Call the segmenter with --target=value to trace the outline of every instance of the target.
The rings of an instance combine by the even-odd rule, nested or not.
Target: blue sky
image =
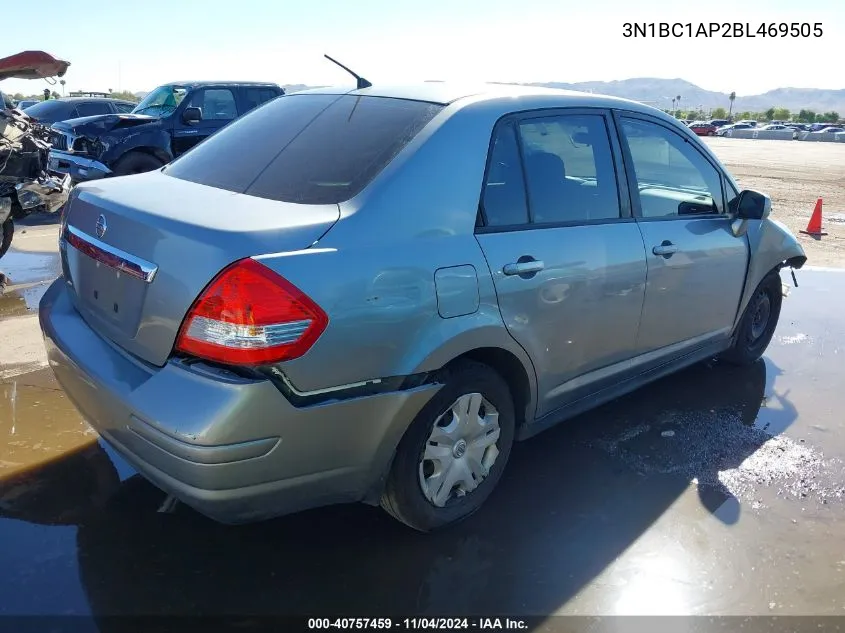
[[[570,81],[609,80],[642,77],[684,78],[707,89],[748,95],[779,87],[845,88],[840,41],[845,41],[845,1],[819,0],[811,3],[777,0],[716,0],[704,3],[689,2],[601,0],[428,0],[419,3],[406,0],[236,0],[135,0],[131,2],[68,5],[67,0],[38,0],[35,12],[19,3],[16,18],[5,8],[6,22],[20,25],[4,31],[2,55],[38,48],[71,62],[66,90],[149,90],[163,82],[191,79],[269,80],[280,83],[349,84],[350,77],[321,57],[328,52],[375,83],[395,83],[428,79],[490,81]],[[822,38],[772,39],[681,38],[633,40],[621,36],[625,21],[654,22],[822,22]],[[37,93],[45,87],[44,81],[5,80],[0,85],[5,92]]]

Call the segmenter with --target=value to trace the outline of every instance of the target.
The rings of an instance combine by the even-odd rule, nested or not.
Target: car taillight
[[[236,262],[219,273],[194,302],[182,324],[175,345],[177,351],[208,360],[235,365],[257,365],[274,363],[299,357],[306,353],[327,327],[329,318],[309,297],[281,276],[253,259],[244,259]]]

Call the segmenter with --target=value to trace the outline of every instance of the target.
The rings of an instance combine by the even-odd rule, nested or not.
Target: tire
[[[8,217],[2,226],[2,236],[0,236],[0,258],[2,258],[10,248],[14,233],[14,223],[12,217]]]
[[[113,176],[121,176],[137,174],[153,171],[162,167],[165,164],[157,158],[147,153],[137,151],[133,151],[128,153],[119,159],[113,171]]]
[[[716,133],[712,131],[708,133],[708,136],[715,136],[716,134]]]
[[[778,322],[783,298],[781,281],[779,273],[772,271],[763,279],[755,290],[745,310],[738,326],[734,343],[721,357],[726,362],[737,365],[751,365],[762,357],[772,338]]]
[[[445,370],[443,387],[419,413],[400,442],[381,499],[381,506],[396,519],[421,532],[429,532],[460,521],[470,516],[480,508],[498,484],[508,460],[514,439],[515,421],[513,400],[507,384],[499,374],[486,365],[471,361],[462,361]],[[485,433],[484,426],[477,427],[465,436],[458,424],[453,436],[448,438],[447,429],[457,424],[451,408],[460,403],[467,405],[480,402],[479,414],[482,419],[491,414],[490,407],[498,412],[498,439],[485,449],[477,446],[473,449],[472,434],[476,442],[495,435],[494,426]],[[446,477],[450,472],[462,476],[477,487],[467,492],[465,484],[456,481],[448,490],[441,488],[449,500],[438,506],[424,491],[424,484],[431,495],[436,489],[436,473],[439,469]],[[439,421],[438,433],[447,453],[443,462],[422,459]],[[495,425],[493,418],[488,418],[485,424]],[[462,442],[465,449],[459,453],[458,445]],[[450,462],[453,468],[443,467]],[[451,422],[443,428],[443,421]],[[448,444],[456,436],[457,442]]]

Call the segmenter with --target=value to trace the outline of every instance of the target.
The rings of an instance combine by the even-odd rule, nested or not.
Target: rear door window
[[[620,206],[613,158],[605,120],[602,115],[567,115],[522,120],[519,127],[524,147],[525,169],[532,220],[537,224],[579,222],[620,218]]]
[[[228,121],[237,118],[238,114],[235,99],[231,90],[224,88],[207,88],[194,91],[191,96],[188,106],[200,108],[202,112],[202,120],[207,121]]]
[[[243,89],[244,99],[246,110],[244,111],[248,111],[278,96],[279,92],[271,88],[261,87],[248,87]]]
[[[348,200],[366,187],[442,108],[439,104],[392,98],[315,94],[295,94],[280,97],[246,115],[223,129],[171,164],[164,173],[184,180],[274,200],[307,204],[331,204]]]
[[[490,156],[488,169],[483,191],[481,204],[486,226],[493,227],[502,227],[528,224],[528,213],[525,186],[517,136],[512,123],[506,123],[498,128]]]
[[[90,102],[88,103],[81,103],[76,106],[75,111],[75,116],[82,117],[106,114],[111,114],[112,112],[110,105],[106,102]]]

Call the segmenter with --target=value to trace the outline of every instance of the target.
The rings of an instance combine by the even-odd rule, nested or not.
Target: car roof
[[[50,99],[49,101],[74,103],[79,102],[114,102],[133,103],[130,101],[108,97],[62,97],[55,99]]]
[[[281,88],[278,84],[271,82],[234,81],[219,80],[217,81],[201,81],[192,80],[188,81],[175,81],[162,84],[158,87],[189,87],[193,88],[205,86],[217,86],[222,85],[229,86],[268,87]]]
[[[447,105],[471,99],[473,103],[505,99],[513,104],[513,112],[522,108],[547,107],[587,107],[620,108],[653,113],[662,111],[642,103],[617,97],[576,91],[516,84],[480,83],[474,84],[430,81],[416,84],[377,86],[360,89],[354,89],[350,87],[327,87],[310,89],[292,93],[288,96],[308,94],[346,94],[354,96],[368,96],[414,100]]]

